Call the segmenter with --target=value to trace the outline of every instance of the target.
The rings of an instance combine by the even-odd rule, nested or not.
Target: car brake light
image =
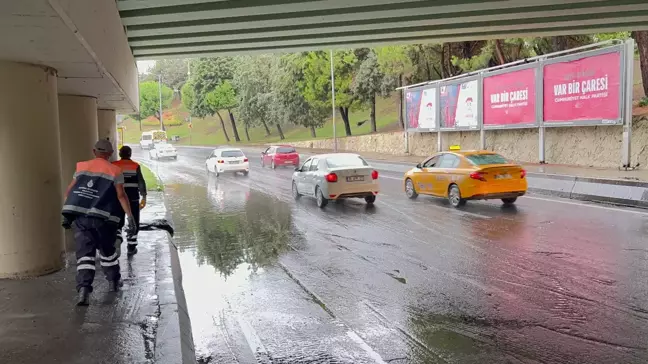
[[[520,173],[520,178],[523,179],[526,177],[526,172],[527,174],[526,170],[522,169]]]
[[[224,160],[219,160],[216,162],[220,164],[224,163]]]
[[[248,158],[246,158],[245,157],[244,162],[248,162]]]
[[[473,172],[469,175],[471,179],[474,179],[482,181],[486,181],[483,174],[480,172]]]
[[[374,170],[373,170],[371,174],[372,179],[374,180],[378,179],[379,174],[378,171]]]
[[[330,173],[325,176],[327,182],[336,182],[338,181],[338,177],[337,174],[333,173]]]

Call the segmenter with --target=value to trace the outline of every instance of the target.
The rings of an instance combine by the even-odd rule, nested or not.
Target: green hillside
[[[192,123],[193,127],[190,131],[187,123],[183,122],[189,115],[188,111],[176,100],[171,108],[163,113],[164,120],[176,125],[166,125],[168,136],[180,136],[179,145],[210,145],[227,144],[225,139],[218,116],[208,117],[203,119],[193,118]],[[398,95],[388,98],[379,98],[376,105],[377,123],[378,131],[388,131],[398,129]],[[142,121],[141,131],[138,121],[128,117],[121,123],[126,129],[124,133],[126,143],[138,143],[142,131],[159,129],[159,124],[156,118],[150,118]],[[370,133],[369,110],[363,110],[350,113],[352,135],[361,135]],[[263,126],[249,129],[250,143],[260,144],[278,142],[280,139],[276,128],[270,127],[271,134],[267,137]],[[310,134],[310,130],[306,128],[292,125],[287,125],[282,128],[286,138],[284,142],[307,140],[313,139]],[[316,130],[317,139],[333,137],[332,122],[330,119],[323,127]],[[233,132],[226,112],[221,112],[226,124],[226,129],[232,143],[234,143]],[[341,116],[337,113],[337,136],[344,136],[344,127]],[[245,133],[242,123],[237,122],[237,126],[242,143],[248,143],[245,137]],[[365,120],[361,126],[357,124]]]

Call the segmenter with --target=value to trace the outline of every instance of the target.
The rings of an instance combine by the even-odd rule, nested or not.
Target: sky
[[[138,72],[141,73],[146,73],[149,69],[155,65],[155,61],[154,60],[150,60],[148,61],[139,61],[135,62],[137,63]]]

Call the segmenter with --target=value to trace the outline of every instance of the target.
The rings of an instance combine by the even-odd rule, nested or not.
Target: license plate
[[[509,179],[513,177],[511,175],[507,173],[508,174],[503,174],[495,175],[495,179],[498,180],[505,179]]]
[[[239,164],[239,161],[230,161],[229,164]]]
[[[347,182],[351,182],[364,181],[364,176],[348,176],[350,177],[346,177]]]

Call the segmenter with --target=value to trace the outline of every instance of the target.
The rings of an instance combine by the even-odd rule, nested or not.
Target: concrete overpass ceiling
[[[133,112],[138,106],[137,71],[115,3],[111,1],[99,0],[31,0],[29,1],[4,1],[0,7],[0,30],[4,36],[0,38],[0,60],[12,61],[47,66],[58,70],[58,94],[80,95],[96,97],[99,108]]]
[[[266,53],[278,51],[297,51],[319,49],[444,41],[456,41],[524,36],[543,36],[590,33],[634,29],[648,29],[648,2],[644,0],[509,0],[489,1],[467,0],[263,0],[119,0],[118,5],[133,53],[137,59],[151,59],[173,57],[196,57],[214,55],[232,55],[244,53]]]

